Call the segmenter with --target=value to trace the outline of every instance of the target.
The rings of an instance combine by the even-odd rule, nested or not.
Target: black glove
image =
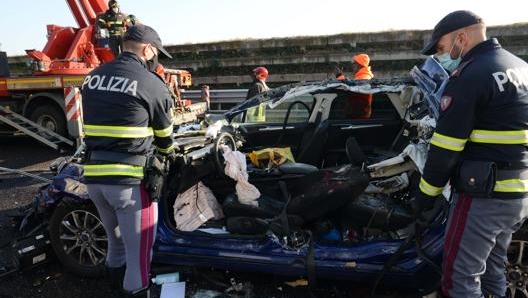
[[[159,155],[160,155],[170,162],[171,164],[175,162],[177,158],[177,154],[175,150],[172,150],[166,153],[161,153],[160,151]]]
[[[335,67],[334,74],[335,72],[335,77],[338,79],[344,79],[343,69],[340,67],[336,65]]]
[[[411,208],[415,218],[415,222],[417,231],[423,230],[429,227],[434,221],[437,212],[428,212],[434,209],[433,208],[438,200],[444,199],[439,196],[430,196],[418,190],[414,198],[408,202]]]
[[[412,211],[416,218],[423,218],[423,213],[428,211],[432,209],[434,206],[437,199],[441,199],[437,196],[433,197],[426,194],[419,190],[416,194],[414,198],[409,201],[409,205]]]

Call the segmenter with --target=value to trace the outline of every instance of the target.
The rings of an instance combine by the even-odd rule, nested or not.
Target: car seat
[[[323,109],[320,109],[317,113],[313,126],[305,131],[299,147],[300,149],[299,153],[295,157],[296,162],[308,164],[320,167],[321,158],[324,152],[325,145],[328,138],[329,130],[329,125],[328,120],[322,120]]]
[[[301,146],[301,150],[296,158],[296,162],[301,163],[310,164],[319,167],[322,156],[324,152],[324,148],[328,137],[328,131],[329,125],[327,119],[319,123],[316,127],[311,135],[305,138],[305,140]]]
[[[402,189],[397,185],[401,179],[391,179],[391,177],[378,177],[374,175],[370,179],[384,179],[385,191],[378,193],[369,192],[369,188],[355,200],[345,205],[338,212],[342,227],[348,227],[353,226],[365,228],[372,228],[384,230],[396,230],[404,227],[414,221],[414,216],[399,201],[394,199],[390,194],[389,189]],[[346,153],[348,160],[353,164],[367,169],[370,163],[368,159],[354,137],[349,137],[346,141]],[[407,171],[407,164],[402,164],[399,168],[403,171]],[[404,187],[417,187],[417,181],[411,181],[411,186]],[[414,176],[410,180],[417,180]],[[374,173],[368,172],[369,176]]]
[[[323,169],[308,174],[293,181],[289,181],[288,185],[282,187],[284,194],[282,198],[274,198],[262,196],[258,199],[259,207],[241,204],[236,198],[236,193],[229,196],[223,201],[223,210],[229,222],[229,218],[238,217],[255,218],[255,222],[259,219],[269,219],[276,223],[282,212],[282,223],[286,222],[283,218],[288,218],[287,222],[290,222],[290,216],[298,217],[293,225],[309,223],[355,200],[364,190],[368,184],[368,176],[359,168],[349,164],[341,166]],[[227,226],[228,231],[241,233],[239,227]],[[251,220],[246,218],[246,223]]]
[[[347,158],[352,164],[359,166],[361,166],[367,163],[367,158],[354,137],[348,137],[346,140],[345,146],[345,150]]]
[[[413,214],[399,202],[389,196],[381,195],[361,194],[358,199],[345,205],[339,211],[342,227],[361,227],[366,230],[371,229],[376,229],[388,231],[394,231],[405,227],[414,221],[415,218]]]

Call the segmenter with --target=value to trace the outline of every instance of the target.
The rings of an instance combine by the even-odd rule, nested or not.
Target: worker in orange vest
[[[370,118],[372,113],[372,108],[371,108],[373,96],[372,94],[353,93],[346,98],[345,113],[346,117],[363,119]],[[370,59],[368,55],[364,53],[356,54],[352,59],[352,70],[354,74],[354,80],[371,80],[374,76],[370,66]],[[341,71],[335,74],[338,80],[346,80],[344,75]]]
[[[355,55],[352,60],[353,60],[352,68],[354,73],[354,79],[357,80],[368,80],[373,79],[374,75],[371,70],[370,63],[370,59],[368,55],[363,53],[360,54],[356,55]]]

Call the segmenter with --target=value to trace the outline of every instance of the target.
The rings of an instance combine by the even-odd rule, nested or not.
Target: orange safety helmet
[[[252,70],[252,72],[254,77],[260,80],[264,80],[267,79],[268,75],[268,70],[264,67],[257,67]]]
[[[363,53],[361,54],[356,55],[353,57],[353,61],[364,67],[368,67],[370,62],[370,59],[368,55]]]

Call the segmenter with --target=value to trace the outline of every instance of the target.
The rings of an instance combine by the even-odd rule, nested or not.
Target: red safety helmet
[[[252,72],[254,77],[260,80],[264,80],[267,79],[268,75],[268,70],[264,67],[257,67],[252,70]]]

